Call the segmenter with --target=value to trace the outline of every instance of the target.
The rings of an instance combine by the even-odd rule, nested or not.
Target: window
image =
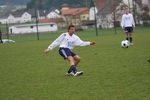
[[[53,24],[50,24],[50,27],[53,27]]]
[[[30,26],[31,30],[33,27],[34,26]]]

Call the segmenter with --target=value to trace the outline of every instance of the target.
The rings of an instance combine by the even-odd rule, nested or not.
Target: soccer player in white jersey
[[[57,46],[61,47],[59,49],[59,53],[63,58],[68,60],[70,63],[70,67],[67,73],[67,75],[78,76],[78,75],[82,75],[83,74],[82,70],[81,72],[78,72],[76,67],[77,65],[80,61],[80,57],[78,55],[71,51],[74,47],[75,46],[83,46],[94,45],[97,43],[95,42],[86,42],[81,40],[78,36],[74,34],[75,30],[75,26],[74,25],[70,25],[68,28],[68,32],[64,33],[61,34],[55,41],[50,44],[46,50],[43,51],[46,53],[47,53],[51,50]]]
[[[131,13],[130,14],[128,9],[125,9],[123,16],[122,14],[121,26],[124,30],[126,34],[126,41],[127,39],[130,43],[130,45],[133,45],[133,41],[132,43],[133,39],[132,35],[133,29],[134,26],[135,28],[135,24],[133,16]]]

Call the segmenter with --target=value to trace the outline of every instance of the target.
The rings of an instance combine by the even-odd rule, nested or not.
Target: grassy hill
[[[101,35],[97,37],[95,35],[95,31],[93,30],[85,31],[77,33],[83,40],[88,41],[96,41],[98,45],[92,46],[80,47],[76,47],[73,51],[77,53],[81,58],[81,63],[77,66],[79,70],[81,70],[85,72],[83,76],[76,77],[66,76],[64,75],[69,67],[69,63],[59,56],[57,47],[48,54],[44,54],[43,51],[60,33],[54,34],[52,33],[52,37],[45,38],[44,37],[51,36],[50,34],[41,35],[43,36],[44,39],[38,41],[34,38],[30,41],[25,39],[21,42],[21,38],[15,38],[18,42],[11,44],[0,44],[0,94],[0,100],[149,100],[150,98],[150,88],[149,90],[150,84],[150,65],[147,61],[150,57],[150,45],[149,47],[150,39],[149,28],[136,28],[134,36],[134,45],[126,49],[120,48],[120,42],[124,39],[124,34],[115,34],[110,30],[101,31]]]

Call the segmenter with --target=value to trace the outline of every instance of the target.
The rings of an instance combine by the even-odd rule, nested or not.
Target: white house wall
[[[8,19],[0,19],[0,23],[2,24],[6,24],[7,20]]]
[[[55,12],[53,11],[51,11],[47,16],[47,18],[60,18],[61,16]]]
[[[30,22],[31,22],[31,17],[32,17],[29,13],[25,12],[21,17],[21,23]]]
[[[8,23],[15,23],[15,17],[14,16],[10,14],[8,17],[7,22]]]
[[[6,22],[9,23],[23,23],[30,22],[34,21],[32,17],[32,15],[27,12],[24,12],[20,17],[16,17],[10,14],[9,16],[5,18],[1,18],[0,21],[0,23],[5,24]],[[52,11],[48,14],[44,16],[45,15],[41,16],[39,15],[39,11],[38,14],[38,19],[52,18],[61,18],[61,15],[60,15],[58,10],[54,10],[56,11]]]
[[[58,27],[57,29],[57,25],[52,25],[54,26],[48,25],[46,26],[39,26],[38,29],[39,27],[39,32],[48,32],[57,31]]]
[[[91,7],[89,11],[89,20],[95,20],[95,13],[97,13],[98,12],[95,6],[95,10],[94,12],[94,7]]]
[[[12,34],[22,34],[35,33],[37,32],[37,28],[36,25],[28,25],[24,26],[15,26],[9,27],[9,33]],[[54,23],[52,27],[50,24],[46,24],[48,25],[39,25],[38,27],[38,31],[41,32],[48,32],[57,31],[58,29],[57,25],[55,24]]]

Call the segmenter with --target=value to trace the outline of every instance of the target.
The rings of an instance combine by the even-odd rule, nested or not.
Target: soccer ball
[[[124,48],[128,48],[130,46],[130,42],[127,40],[123,40],[121,43],[121,47]]]

